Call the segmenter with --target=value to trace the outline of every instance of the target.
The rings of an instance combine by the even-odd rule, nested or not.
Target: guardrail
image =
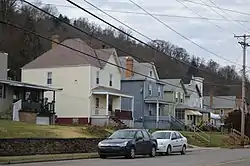
[[[239,137],[241,137],[242,136],[240,131],[239,131],[235,129],[231,129],[231,133],[237,135]],[[250,140],[250,138],[248,136],[244,135],[244,142],[249,142]]]

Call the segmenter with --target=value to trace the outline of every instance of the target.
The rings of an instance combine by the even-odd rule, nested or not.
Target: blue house
[[[169,116],[164,116],[164,106],[168,103],[164,99],[164,95],[163,88],[165,84],[160,80],[155,66],[149,63],[140,63],[131,57],[119,57],[120,61],[123,68],[128,69],[123,71],[121,83],[121,91],[129,95],[134,96],[134,114],[133,112],[134,120],[134,126],[137,128],[169,128]],[[122,102],[121,108],[126,110],[131,105],[130,103],[131,101],[124,98]]]

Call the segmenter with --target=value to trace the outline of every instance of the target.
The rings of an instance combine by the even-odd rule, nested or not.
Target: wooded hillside
[[[71,20],[65,16],[60,15],[57,11],[56,8],[48,5],[43,6],[36,3],[36,5],[66,21],[71,23],[88,33],[93,35],[110,44],[110,45],[101,42],[73,28],[66,25],[31,7],[24,4],[16,3],[20,1],[12,0],[1,0],[0,7],[0,20],[9,21],[22,27],[36,32],[46,37],[50,37],[55,34],[59,35],[61,41],[68,38],[80,38],[89,44],[92,48],[102,48],[104,44],[106,48],[115,46],[116,47],[126,51],[127,53],[117,50],[119,56],[124,56],[129,53],[142,60],[154,62],[161,78],[184,78],[186,83],[191,76],[192,75],[205,77],[205,82],[210,82],[216,84],[237,85],[235,84],[241,85],[241,76],[237,74],[234,66],[221,67],[219,64],[212,60],[205,62],[204,59],[200,59],[201,55],[192,56],[183,48],[177,47],[178,43],[173,44],[163,40],[156,40],[153,42],[147,43],[167,54],[167,56],[156,51],[142,44],[139,44],[126,35],[111,28],[103,28],[90,22],[84,18],[80,18],[76,20]],[[9,58],[10,76],[14,79],[20,80],[20,68],[25,64],[29,62],[51,48],[51,42],[40,38],[31,34],[25,33],[12,27],[0,24],[0,50],[9,53]],[[241,86],[214,86],[213,91],[214,95],[234,95],[241,96]],[[210,94],[212,86],[211,84],[204,84],[206,95]],[[186,64],[187,63],[202,69],[199,70]],[[129,31],[121,28],[128,33],[133,34]],[[174,59],[176,59],[186,62],[182,63]],[[249,91],[247,91],[247,96],[250,95]],[[205,73],[203,70],[209,71]]]

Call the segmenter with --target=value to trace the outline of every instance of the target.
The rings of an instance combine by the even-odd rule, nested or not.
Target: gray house
[[[120,60],[122,67],[128,69],[123,71],[121,83],[121,91],[134,97],[134,122],[135,122],[134,126],[138,128],[168,128],[169,124],[168,119],[169,121],[169,116],[164,116],[164,106],[168,103],[164,99],[163,86],[164,88],[165,83],[161,82],[157,73],[155,66],[149,63],[140,63],[131,57],[120,57]],[[122,109],[128,109],[127,107],[131,105],[127,99],[122,99]]]

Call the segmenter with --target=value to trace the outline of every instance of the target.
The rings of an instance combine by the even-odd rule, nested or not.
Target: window
[[[158,96],[161,97],[161,87],[159,85],[158,90]]]
[[[136,134],[136,138],[144,138],[142,132],[140,131],[139,130]]]
[[[52,84],[52,72],[48,72],[47,75],[47,84],[50,85]]]
[[[96,84],[99,84],[99,71],[97,71],[96,74]]]
[[[179,100],[179,99],[178,96],[179,98],[178,94],[180,93],[176,92],[175,95],[175,101],[178,102]]]
[[[150,77],[152,77],[152,71],[150,71]]]
[[[149,84],[148,91],[149,89],[149,96],[152,96],[152,84]]]
[[[142,132],[144,136],[146,139],[150,139],[150,137],[148,133],[149,132],[147,132],[143,130]]]
[[[112,86],[112,81],[113,77],[112,79],[113,75],[111,73],[110,75],[109,86]]]
[[[178,132],[176,132],[177,138],[178,139],[179,139],[183,138],[181,134]]]
[[[150,103],[148,106],[149,114],[149,116],[152,116],[152,107]]]
[[[184,98],[183,93],[180,93],[180,101],[182,104],[184,100],[182,99]]]
[[[177,136],[175,132],[173,132],[172,135],[171,139],[173,140],[177,139]]]
[[[96,108],[99,108],[99,98],[96,98]]]

